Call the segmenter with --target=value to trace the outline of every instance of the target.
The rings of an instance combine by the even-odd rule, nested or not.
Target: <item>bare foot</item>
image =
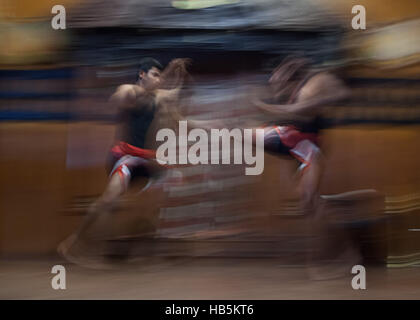
[[[72,235],[60,243],[57,249],[58,254],[67,261],[69,262],[86,268],[100,270],[109,270],[114,268],[108,263],[107,263],[102,255],[94,254],[89,254],[82,250],[87,248],[83,247],[80,242],[75,235]]]

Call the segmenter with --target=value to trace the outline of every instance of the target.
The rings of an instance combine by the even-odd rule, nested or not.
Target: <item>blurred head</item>
[[[147,89],[156,89],[160,84],[160,80],[161,72],[163,68],[159,61],[152,58],[144,58],[140,60],[139,70],[137,76],[137,84]]]
[[[276,99],[279,99],[283,96],[288,96],[297,84],[301,81],[308,71],[309,66],[310,62],[308,59],[299,57],[293,57],[289,56],[284,59],[273,71],[269,80],[269,85]]]

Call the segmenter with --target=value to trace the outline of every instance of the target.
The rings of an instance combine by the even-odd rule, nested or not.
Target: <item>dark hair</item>
[[[155,59],[153,58],[148,57],[141,59],[139,65],[136,77],[136,81],[140,80],[139,79],[139,73],[142,71],[146,73],[152,68],[154,67],[160,70],[163,70],[163,67],[161,63]]]

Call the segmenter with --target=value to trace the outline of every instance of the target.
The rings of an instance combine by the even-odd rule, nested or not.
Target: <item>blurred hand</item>
[[[168,89],[177,87],[183,85],[186,79],[189,79],[190,77],[188,70],[188,67],[192,64],[192,60],[187,58],[178,58],[171,61],[165,69],[161,76],[162,82],[162,88]]]
[[[192,65],[192,60],[188,58],[176,58],[178,59],[173,59],[169,64],[167,68],[170,69],[179,69],[185,72],[187,72],[188,68]]]

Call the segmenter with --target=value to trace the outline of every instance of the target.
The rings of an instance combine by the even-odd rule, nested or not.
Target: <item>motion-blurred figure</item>
[[[58,250],[61,255],[71,262],[91,267],[103,267],[104,239],[109,236],[110,216],[116,205],[119,198],[128,188],[133,179],[141,177],[149,179],[146,189],[163,171],[163,167],[156,162],[154,150],[145,149],[146,136],[150,126],[159,109],[169,101],[177,99],[181,87],[186,73],[186,60],[182,59],[172,60],[163,72],[161,63],[152,58],[143,58],[140,63],[136,84],[124,84],[118,87],[116,91],[110,98],[110,102],[118,106],[120,117],[120,124],[118,140],[111,151],[109,182],[104,192],[99,199],[92,204],[81,226],[71,235],[59,245]],[[88,229],[100,220],[102,218],[101,231],[102,235],[89,235]],[[85,250],[89,248],[94,250],[89,255]],[[173,89],[162,89],[169,86]]]
[[[327,211],[321,203],[319,186],[324,167],[323,155],[321,150],[319,137],[322,121],[322,107],[330,103],[346,98],[349,92],[341,80],[329,72],[315,71],[310,67],[309,61],[303,58],[292,58],[288,57],[274,70],[269,81],[268,97],[260,96],[254,99],[254,103],[262,110],[272,117],[271,125],[264,128],[265,132],[264,146],[267,151],[279,155],[289,155],[298,160],[301,164],[298,169],[300,179],[299,183],[300,203],[302,211],[309,217],[314,238],[312,242],[309,258],[310,274],[313,279],[323,279],[336,276],[338,271],[336,267],[326,266],[326,261],[331,260],[331,252],[327,252],[328,240],[331,235],[327,234],[327,224],[326,215]],[[353,258],[357,255],[349,246],[345,253]]]

